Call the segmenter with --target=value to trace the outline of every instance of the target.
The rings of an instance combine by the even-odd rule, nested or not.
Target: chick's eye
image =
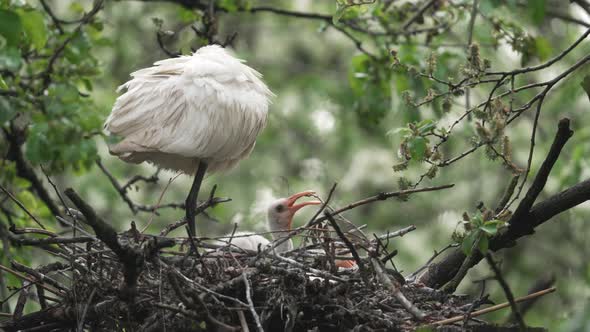
[[[284,207],[283,205],[279,205],[275,208],[276,212],[280,212],[279,213],[284,211]]]

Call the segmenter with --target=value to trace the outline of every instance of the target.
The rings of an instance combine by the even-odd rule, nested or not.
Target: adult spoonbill
[[[125,90],[117,99],[104,126],[107,131],[122,138],[119,143],[109,146],[109,152],[127,162],[138,164],[146,161],[163,168],[183,172],[195,177],[186,200],[186,219],[191,234],[195,236],[195,218],[197,197],[206,171],[215,172],[230,169],[252,152],[257,135],[265,127],[271,92],[261,79],[261,74],[231,55],[222,47],[215,45],[201,47],[191,56],[184,56],[158,61],[151,67],[139,70],[131,74],[132,79],[119,87],[118,92]]]

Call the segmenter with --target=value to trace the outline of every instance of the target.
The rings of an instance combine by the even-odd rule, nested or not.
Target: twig
[[[37,280],[37,282],[35,279],[22,274],[7,267],[2,265],[0,265],[0,270],[10,273],[21,279],[26,280],[32,283],[34,283],[47,290],[57,295],[61,296],[65,295],[62,292],[56,289],[51,286],[44,284],[41,280]]]
[[[559,157],[561,151],[567,142],[572,136],[574,132],[570,128],[569,124],[569,119],[563,117],[559,122],[557,131],[553,142],[548,154],[547,155],[524,198],[520,202],[513,215],[510,223],[512,224],[514,220],[521,220],[525,214],[527,214],[536,199],[543,189],[546,183],[550,173],[555,163]],[[510,225],[515,227],[519,227],[522,225]]]
[[[338,235],[350,251],[360,270],[361,276],[365,282],[365,284],[369,285],[369,281],[368,281],[365,267],[359,255],[351,241],[346,237],[333,217],[328,211],[324,211],[324,214],[328,219],[330,223]]]
[[[100,159],[97,159],[96,162],[97,165],[107,177],[113,186],[117,191],[121,197],[127,204],[133,213],[136,214],[137,212],[137,208],[135,205],[128,196],[126,192],[128,191],[122,187],[119,183],[114,177],[106,168],[102,163]]]
[[[199,215],[199,214],[204,212],[207,208],[216,206],[218,204],[232,201],[232,198],[226,198],[214,197],[217,186],[214,185],[210,193],[209,197],[206,201],[201,203],[197,208],[195,212],[195,216]],[[172,231],[186,224],[185,218],[183,218],[167,226],[160,232],[160,236],[166,236]]]
[[[247,301],[248,302],[250,311],[255,321],[257,329],[257,331],[262,332],[264,332],[260,319],[254,307],[254,304],[251,297],[251,289],[249,280],[245,273],[242,273],[242,278],[244,282],[245,286],[245,290]]]
[[[421,17],[422,17],[426,10],[435,4],[439,0],[429,0],[402,26],[403,30],[407,30],[411,25]]]
[[[511,181],[506,189],[495,210],[495,213],[498,214],[503,211],[513,194],[517,184],[520,176],[518,175],[514,175],[511,180]]]
[[[16,204],[32,219],[43,229],[47,229],[45,227],[31,212],[17,199],[6,189],[1,185],[0,184],[0,189]]]
[[[438,251],[435,250],[434,253],[423,266],[419,268],[414,272],[407,277],[406,279],[412,281],[414,280],[419,273],[430,266],[430,265],[436,258],[447,250],[451,248],[457,247],[459,245],[456,243],[451,243],[442,249]]]
[[[183,173],[178,173],[178,174],[171,178],[170,178],[168,182],[162,191],[155,206],[155,210],[151,212],[150,218],[148,222],[140,232],[140,233],[144,233],[151,224],[153,221],[154,215],[156,214],[156,210],[160,207],[161,202],[163,198],[171,183],[181,175]]]
[[[541,290],[549,288],[555,283],[555,275],[550,276],[539,280],[529,289],[528,294],[532,294]],[[531,309],[531,308],[535,303],[538,298],[537,298],[522,302],[519,306],[519,312],[523,317],[527,311]],[[511,314],[505,323],[514,322],[515,320],[514,314]]]
[[[494,261],[489,251],[485,256],[488,263],[494,272],[497,280],[501,286],[510,305],[512,310],[512,312],[517,321],[521,331],[526,331],[526,325],[521,314],[520,313],[516,304],[514,298],[513,294],[508,284],[503,277],[501,272]]]
[[[51,75],[53,71],[53,67],[55,63],[58,59],[67,46],[80,32],[83,26],[89,22],[100,10],[103,4],[103,0],[95,1],[94,7],[80,20],[80,24],[76,28],[56,49],[49,59],[47,66],[45,70],[42,74],[43,78],[44,77],[41,91],[44,91],[49,85],[51,81]]]
[[[371,256],[371,261],[374,269],[379,279],[383,285],[391,291],[393,295],[402,306],[415,317],[419,320],[423,320],[426,316],[422,311],[411,303],[403,294],[400,290],[385,273],[381,266],[381,262],[377,259]]]
[[[544,63],[534,66],[530,67],[520,68],[515,70],[503,72],[489,72],[485,75],[516,75],[524,73],[528,73],[544,69],[549,67],[563,58],[570,52],[575,48],[590,35],[590,29],[587,29],[576,41],[558,55]]]
[[[509,301],[504,303],[500,304],[490,307],[476,311],[470,314],[471,317],[476,317],[484,314],[502,309],[510,306]],[[556,290],[555,286],[547,289],[525,296],[515,299],[514,302],[517,303],[533,299],[555,291]],[[465,315],[462,315],[454,317],[435,322],[428,325],[445,325],[461,321],[464,319]]]
[[[319,276],[329,280],[331,279],[337,281],[342,282],[346,282],[346,280],[340,277],[332,275],[332,274],[313,268],[307,266],[292,259],[278,255],[271,254],[267,254],[270,256],[274,258],[292,265],[304,270],[309,271]]]
[[[63,237],[49,237],[51,238],[37,239],[27,238],[17,239],[16,241],[19,245],[32,246],[36,246],[48,244],[62,244],[81,243],[94,242],[95,240],[94,238],[88,237],[65,238]]]
[[[336,215],[341,213],[366,204],[372,203],[377,201],[386,200],[390,198],[404,196],[416,193],[434,191],[442,190],[454,187],[454,184],[447,184],[449,185],[444,185],[432,187],[428,187],[416,189],[411,189],[403,190],[395,192],[383,192],[378,194],[350,204],[346,206],[336,210],[331,213],[332,215]],[[324,218],[320,218],[322,221],[326,219],[325,216]]]
[[[84,323],[88,308],[91,303],[96,292],[96,287],[94,287],[91,292],[85,304],[79,319],[79,322],[77,330],[79,332],[83,332],[84,330]]]
[[[377,236],[378,240],[388,240],[395,237],[402,237],[408,233],[413,231],[417,229],[415,225],[411,225],[397,231]],[[375,239],[371,240],[375,242]]]

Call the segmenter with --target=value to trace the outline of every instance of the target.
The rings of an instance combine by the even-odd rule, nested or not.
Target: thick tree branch
[[[552,168],[559,157],[561,151],[574,132],[569,128],[569,119],[565,118],[559,121],[558,129],[550,150],[535,177],[531,186],[524,197],[519,204],[514,213],[510,221],[511,226],[516,227],[522,226],[513,222],[516,220],[521,220],[529,211],[536,199],[543,189],[546,183]]]
[[[535,228],[562,212],[566,211],[590,199],[590,178],[553,196],[535,205],[531,209],[524,212],[515,213],[509,222],[510,226],[504,231],[490,239],[489,249],[495,251],[514,246],[517,239],[533,233]],[[564,119],[559,122],[558,129],[554,141],[546,159],[535,178],[521,205],[528,206],[535,200],[545,185],[548,176],[564,145],[573,133],[569,127],[569,120]],[[431,287],[440,288],[454,277],[466,258],[461,249],[455,249],[438,263],[434,263],[419,277],[419,281]],[[469,268],[475,266],[484,257],[478,252],[473,255],[469,263]]]

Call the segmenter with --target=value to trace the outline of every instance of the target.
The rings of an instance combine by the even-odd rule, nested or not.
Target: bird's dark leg
[[[207,170],[208,164],[200,160],[197,170],[195,174],[194,180],[189,193],[185,202],[186,220],[189,228],[190,236],[195,236],[195,222],[197,202],[198,195],[202,181]]]

